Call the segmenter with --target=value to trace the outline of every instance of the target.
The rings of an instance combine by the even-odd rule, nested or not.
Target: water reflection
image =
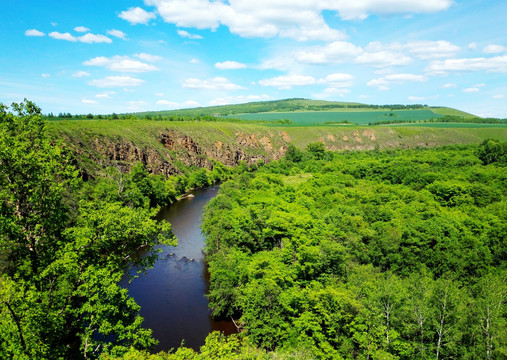
[[[154,267],[128,284],[125,277],[121,284],[126,287],[131,295],[141,307],[140,313],[145,318],[144,326],[152,329],[154,337],[159,340],[159,345],[153,350],[158,351],[178,347],[184,341],[185,346],[197,349],[203,345],[205,337],[213,330],[223,331],[227,334],[235,332],[235,328],[231,321],[216,321],[211,318],[207,299],[205,295],[208,289],[209,275],[206,268],[203,250],[204,240],[200,230],[202,210],[205,204],[218,193],[219,186],[213,186],[208,188],[198,190],[194,192],[195,197],[181,200],[172,206],[162,209],[158,217],[170,222],[179,243],[177,247],[162,246],[159,260],[155,263]],[[130,269],[129,274],[135,274],[136,269]]]

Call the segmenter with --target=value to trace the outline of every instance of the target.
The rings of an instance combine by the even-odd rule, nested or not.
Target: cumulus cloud
[[[411,41],[404,45],[404,47],[408,52],[417,57],[424,60],[428,59],[439,58],[451,57],[455,55],[461,48],[447,41],[439,40],[441,41]]]
[[[108,29],[107,34],[121,39],[125,39],[126,38],[126,34],[123,32],[119,30],[113,29],[109,30]]]
[[[456,84],[452,83],[447,83],[443,85],[442,88],[456,88],[457,86]]]
[[[323,2],[328,10],[334,10],[338,12],[341,18],[346,20],[357,19],[364,19],[372,14],[381,15],[404,14],[427,13],[432,13],[448,9],[453,4],[453,0],[428,0],[424,1],[402,0],[356,0],[352,1],[346,0],[329,0]]]
[[[310,76],[298,75],[285,75],[269,79],[263,79],[259,81],[259,84],[263,86],[269,86],[276,87],[280,89],[289,89],[295,86],[305,86],[312,85],[317,83],[317,81],[314,77]]]
[[[430,73],[435,74],[445,74],[449,72],[463,72],[482,71],[503,73],[507,72],[507,55],[501,56],[487,58],[482,57],[476,58],[454,59],[449,59],[441,61],[434,61],[430,63],[426,70]]]
[[[77,40],[77,38],[67,32],[67,33],[52,32],[48,34],[50,35],[49,36],[55,39],[68,41],[72,42],[76,42]]]
[[[41,77],[45,78],[49,78],[51,75],[46,73],[43,73],[42,72]]]
[[[329,86],[325,91],[329,93],[342,93],[340,94],[346,93],[341,89],[339,90],[338,88],[345,88],[353,86],[353,82],[354,76],[350,74],[342,73],[335,73],[327,76],[323,79],[319,79],[319,83],[323,83]]]
[[[73,77],[78,77],[78,78],[90,76],[91,75],[87,72],[83,71],[78,71],[72,74]]]
[[[83,62],[83,65],[90,66],[101,66],[106,68],[112,71],[124,72],[139,73],[151,71],[160,70],[153,65],[145,63],[127,56],[119,56],[117,55],[110,58],[104,57],[97,57]]]
[[[317,1],[299,0],[259,0],[254,2],[242,0],[226,2],[222,1],[198,0],[145,0],[146,5],[155,6],[163,19],[167,22],[182,27],[189,27],[201,29],[215,29],[222,25],[227,26],[232,33],[245,37],[273,37],[278,36],[303,41],[312,40],[331,41],[344,39],[345,35],[340,31],[329,27],[324,18],[323,12],[330,11],[338,14],[344,19],[363,19],[372,14],[386,15],[395,14],[430,13],[447,9],[454,2],[450,0],[429,0],[422,2],[415,2],[411,0],[321,0]]]
[[[156,62],[162,60],[162,57],[145,53],[137,53],[139,54],[134,54],[134,56],[141,60],[149,62]]]
[[[373,79],[368,82],[367,86],[373,87],[377,87],[378,90],[388,90],[394,84],[402,84],[406,82],[423,82],[428,80],[427,76],[421,75],[412,74],[404,73],[399,73],[397,74],[389,74],[381,78]]]
[[[502,94],[495,94],[497,95],[493,95],[493,99],[503,99],[505,96]]]
[[[312,47],[306,50],[299,51],[294,54],[296,60],[302,63],[317,64],[342,63],[353,59],[363,53],[363,49],[349,42],[337,41],[324,46],[320,46]]]
[[[82,26],[76,26],[74,29],[74,31],[79,32],[86,32],[90,31],[90,29],[86,27]]]
[[[81,99],[82,103],[89,104],[98,104],[98,102],[94,100],[88,99],[82,99],[82,101]]]
[[[408,100],[415,101],[421,101],[425,100],[425,97],[411,96],[410,97],[409,95]]]
[[[463,92],[470,93],[478,92],[481,90],[477,87],[469,87],[471,88],[467,88],[463,89]]]
[[[500,45],[494,44],[490,44],[483,48],[482,52],[484,53],[493,54],[498,53],[507,52],[507,47]]]
[[[221,62],[215,63],[215,68],[221,69],[223,70],[240,69],[248,67],[245,64],[234,61],[224,61],[226,62]]]
[[[205,80],[198,79],[194,78],[186,79],[182,85],[185,88],[197,89],[214,90],[239,90],[244,88],[241,86],[230,82],[229,80],[223,77],[216,77]]]
[[[109,76],[102,79],[97,79],[89,81],[88,85],[102,88],[121,87],[133,87],[142,85],[146,81],[134,77],[126,76]]]
[[[199,60],[194,58],[189,61],[191,64],[198,64],[199,62]]]
[[[46,35],[46,34],[38,30],[34,29],[28,29],[30,30],[26,30],[25,33],[26,36],[41,37]]]
[[[330,41],[346,38],[343,33],[328,26],[322,15],[322,9],[311,2],[301,0],[288,2],[279,0],[271,1],[261,0],[253,3],[248,1],[237,1],[230,3],[219,1],[197,0],[145,0],[145,4],[155,6],[163,19],[167,22],[178,26],[202,29],[216,29],[221,25],[227,26],[231,33],[249,38],[256,37],[262,37],[269,38],[277,36],[295,39],[299,41],[315,40]]]
[[[203,39],[203,37],[199,35],[195,34],[192,34],[184,30],[178,30],[177,32],[179,36],[186,38],[193,39]]]
[[[121,12],[118,16],[123,19],[129,22],[133,25],[138,24],[146,24],[152,19],[156,17],[154,13],[149,12],[139,7],[132,7],[127,10]]]
[[[110,98],[112,94],[113,95],[117,93],[113,91],[106,91],[95,95],[96,98]]]
[[[77,38],[80,42],[87,43],[112,43],[111,39],[104,35],[92,34],[93,33],[88,33],[84,35]]]
[[[357,63],[375,67],[399,66],[406,65],[412,62],[411,58],[400,53],[393,52],[389,51],[378,51],[376,52],[365,52],[357,57],[355,61]]]
[[[48,35],[55,39],[68,41],[75,42],[79,41],[85,43],[110,43],[113,41],[105,35],[100,35],[96,34],[88,33],[82,36],[76,37],[67,32],[66,33],[52,32]]]

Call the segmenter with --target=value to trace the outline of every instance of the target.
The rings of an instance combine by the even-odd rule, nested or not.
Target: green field
[[[415,123],[399,124],[379,125],[381,126],[400,127],[398,126],[405,127],[420,127],[443,128],[507,128],[507,124],[499,124],[477,123],[440,123]]]
[[[291,120],[291,125],[302,126],[327,125],[331,123],[338,123],[346,121],[359,125],[365,125],[380,121],[418,121],[441,117],[443,115],[436,114],[430,110],[424,109],[419,110],[388,110],[380,111],[376,110],[358,111],[318,111],[296,112],[282,112],[256,113],[233,115],[232,117],[244,120],[264,120],[268,121],[287,120]]]

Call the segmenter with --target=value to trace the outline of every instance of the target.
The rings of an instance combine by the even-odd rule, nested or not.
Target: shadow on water
[[[145,320],[142,326],[153,329],[153,336],[160,341],[153,351],[167,350],[180,346],[184,340],[185,346],[198,350],[204,343],[205,337],[212,331],[217,330],[229,334],[236,331],[233,322],[226,320],[216,320],[211,318],[206,296],[209,286],[209,275],[205,261],[203,250],[205,242],[200,229],[203,207],[217,194],[219,187],[213,186],[208,188],[193,191],[195,197],[180,200],[173,205],[162,209],[158,215],[158,219],[169,221],[178,240],[178,247],[164,246],[159,247],[162,251],[152,269],[148,270],[145,275],[141,275],[129,284],[127,274],[121,282],[122,286],[128,289],[129,293],[141,307],[140,313]],[[128,274],[132,275],[136,273],[136,268],[128,269]]]

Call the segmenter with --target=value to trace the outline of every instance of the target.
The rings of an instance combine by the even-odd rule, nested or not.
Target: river
[[[216,320],[211,318],[207,299],[204,295],[208,292],[209,278],[203,250],[205,241],[200,229],[203,207],[217,194],[219,186],[212,186],[207,188],[194,191],[195,198],[182,199],[171,206],[162,209],[158,216],[159,220],[166,220],[170,222],[174,233],[178,240],[178,247],[161,246],[162,251],[153,268],[136,278],[129,284],[126,276],[121,283],[141,307],[140,313],[145,320],[142,326],[153,329],[153,336],[160,341],[153,351],[167,350],[180,346],[183,340],[185,346],[198,350],[204,343],[204,339],[211,331],[216,330],[229,334],[236,331],[233,322],[226,320]],[[128,270],[128,274],[135,274],[136,268]]]

